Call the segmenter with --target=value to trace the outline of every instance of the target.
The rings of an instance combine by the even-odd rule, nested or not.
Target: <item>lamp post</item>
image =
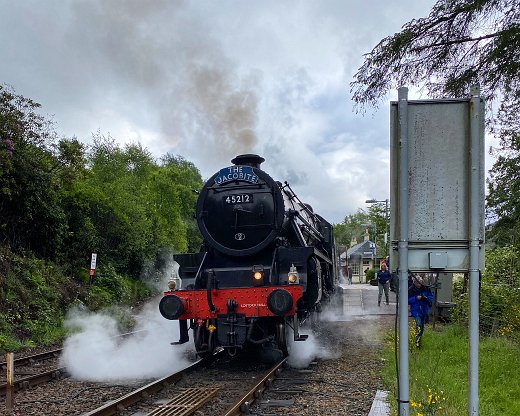
[[[389,223],[389,199],[381,200],[371,199],[369,199],[364,202],[368,204],[381,203],[385,203],[385,247],[386,255],[389,255],[389,244],[388,246],[389,240],[389,233],[388,229]]]

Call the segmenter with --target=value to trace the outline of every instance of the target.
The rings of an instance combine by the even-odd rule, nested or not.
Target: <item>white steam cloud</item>
[[[174,347],[170,343],[179,339],[178,323],[174,321],[169,321],[162,317],[158,310],[158,302],[152,302],[146,306],[140,314],[136,317],[137,321],[136,334],[121,338],[116,320],[112,317],[105,313],[93,313],[88,311],[76,309],[69,312],[65,322],[66,328],[77,331],[66,340],[60,362],[74,378],[81,380],[100,381],[116,381],[139,379],[158,378],[185,367],[189,364],[186,354],[187,349],[191,347],[190,343]]]
[[[158,292],[161,292],[168,289],[167,284],[168,280],[172,277],[174,270],[178,274],[180,265],[173,260],[173,251],[166,249],[160,253],[156,260],[145,265],[142,270],[140,277],[144,284],[145,284],[150,288]]]
[[[306,341],[301,341],[295,342],[290,336],[290,355],[287,363],[292,367],[297,368],[307,368],[311,362],[316,359],[337,359],[342,355],[334,345],[330,343],[330,339],[325,338],[318,333],[319,329],[319,324],[316,331],[304,326],[299,333],[309,335]],[[332,322],[350,320],[352,317],[346,317],[344,313],[342,304],[330,305],[324,308],[319,318],[321,322]]]
[[[339,352],[334,352],[333,345],[325,346],[322,338],[313,332],[304,330],[302,328],[301,333],[310,335],[309,336],[306,341],[300,341],[296,342],[291,339],[290,342],[290,353],[288,363],[291,367],[300,369],[308,367],[310,363],[316,359],[335,359],[340,357]]]

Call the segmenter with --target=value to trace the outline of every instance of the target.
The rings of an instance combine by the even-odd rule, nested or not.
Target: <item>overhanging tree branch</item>
[[[423,46],[411,48],[411,52],[421,52],[428,49],[437,47],[442,46],[448,46],[456,44],[461,44],[470,42],[474,42],[478,43],[479,41],[496,37],[504,33],[504,31],[495,32],[495,33],[473,38],[474,37],[469,37],[458,39],[449,40],[442,42],[437,43],[429,44]]]

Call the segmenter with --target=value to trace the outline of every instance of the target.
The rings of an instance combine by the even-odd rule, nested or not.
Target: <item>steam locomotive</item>
[[[174,260],[178,265],[159,304],[160,313],[168,320],[179,320],[180,338],[175,344],[189,342],[189,329],[192,329],[195,347],[200,356],[211,354],[218,346],[226,349],[230,355],[252,346],[274,349],[287,356],[292,335],[294,341],[303,341],[309,336],[300,334],[301,325],[321,310],[323,304],[333,298],[338,284],[332,226],[320,216],[308,205],[301,202],[288,183],[275,182],[259,165],[266,160],[255,154],[243,154],[232,159],[233,166],[223,168],[208,180],[199,194],[196,209],[196,220],[204,241],[200,252],[174,255]]]

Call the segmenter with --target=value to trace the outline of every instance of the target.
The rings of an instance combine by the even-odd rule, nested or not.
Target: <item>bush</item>
[[[25,346],[22,342],[11,335],[6,333],[0,333],[0,351],[7,352],[12,352],[24,347]]]
[[[103,306],[107,306],[116,303],[132,304],[139,300],[151,295],[150,290],[145,287],[140,281],[132,280],[131,278],[121,275],[116,272],[115,268],[110,265],[100,268],[94,277],[93,284],[90,289],[89,297],[87,299],[87,305],[94,308],[96,310]]]
[[[480,287],[479,317],[480,331],[482,335],[489,335],[506,336],[510,338],[520,338],[520,287],[520,273],[515,265],[518,261],[518,250],[513,247],[502,247],[486,251],[486,268],[482,276]],[[467,326],[469,319],[469,305],[468,282],[457,278],[454,282],[453,301],[457,303],[453,311],[453,318],[462,325]]]
[[[109,266],[100,267],[97,271],[93,279],[93,286],[91,287],[91,291],[95,288],[101,288],[105,291],[109,293],[111,298],[116,301],[121,300],[124,290],[124,284],[123,280],[120,275],[117,274],[114,267],[111,265],[107,265]]]
[[[98,311],[103,308],[111,304],[113,298],[110,292],[104,288],[93,285],[90,289],[87,295],[85,302],[89,309],[93,311]]]
[[[511,288],[508,284],[494,284],[483,282],[480,291],[480,313],[479,317],[481,335],[511,335],[520,332],[520,309],[518,306],[520,303],[520,289]],[[457,301],[453,313],[453,318],[463,325],[468,325],[469,317],[469,297],[468,293],[461,293],[458,284],[455,287],[455,291],[460,293],[457,298],[453,298]]]
[[[376,274],[376,270],[373,268],[369,269],[368,269],[365,274],[366,276],[367,282],[369,282],[373,279],[375,278]]]

